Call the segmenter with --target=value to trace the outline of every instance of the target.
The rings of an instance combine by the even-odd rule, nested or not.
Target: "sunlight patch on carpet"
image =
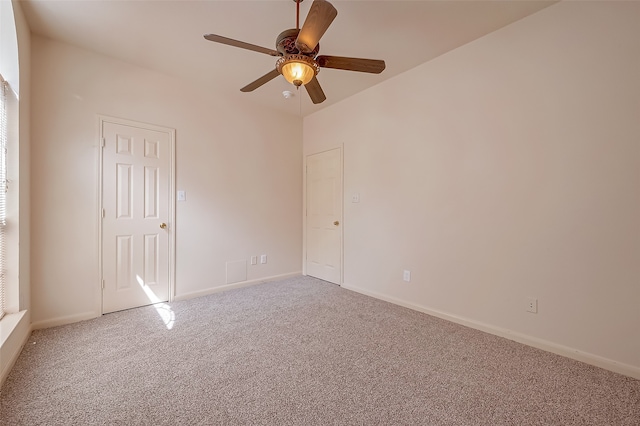
[[[156,310],[161,319],[168,330],[172,329],[175,323],[175,314],[169,305],[165,302],[160,300],[139,275],[136,276],[137,281]]]

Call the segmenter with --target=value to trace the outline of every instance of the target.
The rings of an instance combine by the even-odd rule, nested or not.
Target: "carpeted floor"
[[[153,306],[110,314],[94,320],[34,332],[0,392],[0,425],[9,425],[385,425],[640,425],[640,381],[629,378],[352,292],[313,278],[299,277],[170,304],[174,320]]]

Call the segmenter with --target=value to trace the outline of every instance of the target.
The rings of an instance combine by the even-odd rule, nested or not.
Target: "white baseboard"
[[[621,374],[640,380],[640,367],[621,363],[613,360],[541,339],[521,333],[487,324],[470,319],[446,313],[408,302],[376,292],[367,290],[350,284],[341,284],[343,288],[382,300],[462,325],[540,349],[549,352],[566,357]]]
[[[16,314],[8,314],[0,321],[0,389],[1,387],[18,358],[32,331],[30,324],[30,318],[27,311],[22,311]]]
[[[36,322],[31,325],[33,330],[48,328],[58,326],[65,325],[77,322],[96,318],[101,316],[101,312],[95,312],[91,311],[72,315],[64,316],[46,320]]]
[[[300,271],[267,277],[238,283],[228,284],[203,290],[200,291],[187,293],[175,296],[173,300],[178,301],[191,299],[229,290],[234,289],[251,286],[255,285],[289,278],[302,275]]]

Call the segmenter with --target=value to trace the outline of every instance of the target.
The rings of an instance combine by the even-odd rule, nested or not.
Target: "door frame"
[[[168,134],[169,142],[169,211],[167,220],[168,230],[168,264],[169,268],[168,275],[168,302],[172,302],[175,297],[175,203],[175,143],[176,129],[104,115],[97,114],[97,130],[98,166],[97,170],[98,194],[97,206],[98,230],[98,270],[96,307],[101,316],[104,312],[103,301],[103,189],[103,150],[105,143],[103,133],[104,124],[109,123],[139,128]]]
[[[302,275],[307,276],[307,197],[307,161],[309,157],[314,155],[319,154],[337,149],[340,151],[340,162],[341,182],[342,192],[340,222],[342,226],[340,228],[340,259],[341,263],[340,274],[340,282],[337,284],[341,286],[344,282],[344,204],[345,195],[344,188],[344,152],[343,145],[333,147],[315,152],[306,153],[304,157],[303,166],[303,234],[302,267]]]

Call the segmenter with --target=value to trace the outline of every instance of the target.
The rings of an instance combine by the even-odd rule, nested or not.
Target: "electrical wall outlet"
[[[250,261],[251,265],[257,265],[257,256],[251,256]]]
[[[260,259],[260,263],[262,264],[266,264],[267,262],[267,256],[268,255],[264,254],[262,255],[261,255]]]
[[[403,280],[406,282],[410,282],[411,278],[411,272],[408,270],[404,270],[403,273]]]
[[[526,311],[532,313],[538,313],[538,299],[529,297],[528,299],[527,297]]]

